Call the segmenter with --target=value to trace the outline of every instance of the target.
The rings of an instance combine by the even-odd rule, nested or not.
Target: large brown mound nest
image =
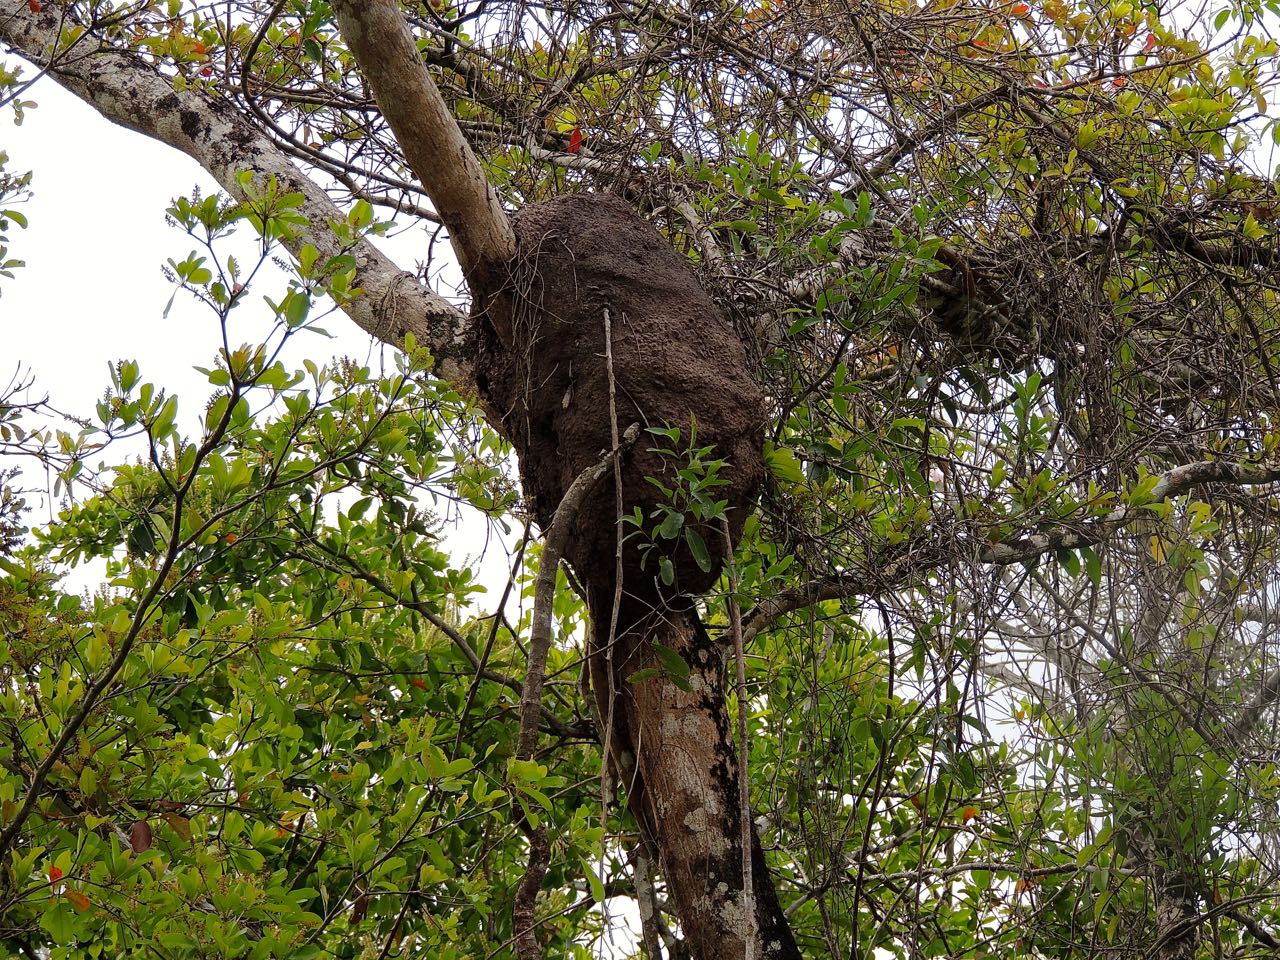
[[[620,434],[631,424],[682,430],[678,444],[644,431],[622,459],[625,513],[641,508],[648,533],[627,524],[624,582],[629,592],[644,598],[703,592],[715,583],[725,554],[718,522],[698,524],[685,513],[710,551],[710,571],[700,568],[681,529],[673,539],[652,538],[654,509],[670,500],[647,478],[655,478],[669,488],[688,486],[675,474],[688,460],[655,452],[661,447],[687,448],[696,417],[697,447],[714,445],[713,457],[728,461],[719,476],[729,482],[710,492],[714,499],[727,501],[733,536],[738,536],[763,477],[762,444],[765,415],[762,393],[750,374],[745,350],[719,309],[699,285],[687,261],[625,203],[610,195],[574,194],[525,208],[513,219],[519,248],[510,276],[513,344],[504,348],[486,323],[479,323],[478,384],[487,407],[519,454],[522,481],[537,521],[546,529],[567,486],[613,445],[605,339],[606,313],[611,332],[617,428]],[[566,554],[581,579],[594,586],[612,584],[617,527],[613,481],[606,477],[580,513]],[[676,580],[670,588],[657,583],[661,555],[672,561]]]

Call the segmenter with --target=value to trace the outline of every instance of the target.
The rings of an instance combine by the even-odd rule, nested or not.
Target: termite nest
[[[640,507],[645,529],[625,523],[624,584],[629,596],[647,601],[707,591],[717,580],[727,552],[719,522],[697,524],[690,513],[685,514],[709,550],[710,570],[700,566],[682,531],[673,539],[654,537],[652,515],[659,505],[671,502],[649,478],[675,489],[696,417],[696,446],[714,446],[712,458],[727,461],[718,474],[726,483],[709,492],[712,498],[727,501],[731,536],[736,542],[763,478],[764,396],[750,372],[747,354],[724,315],[699,284],[689,262],[625,202],[611,195],[578,193],[526,207],[512,219],[518,247],[499,296],[510,319],[510,343],[501,342],[490,322],[476,322],[477,383],[486,410],[518,453],[522,483],[536,522],[546,530],[568,485],[613,446],[614,416],[618,433],[639,422],[641,436],[620,458],[625,515]],[[588,588],[613,587],[618,524],[613,476],[602,479],[577,517],[565,555]],[[646,427],[681,429],[676,443],[648,432]],[[672,563],[674,583],[663,584],[659,575],[662,555]],[[675,458],[657,452],[658,448],[675,448]]]

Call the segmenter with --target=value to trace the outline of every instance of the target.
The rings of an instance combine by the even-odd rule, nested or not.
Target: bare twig
[[[641,924],[642,939],[648,956],[654,960],[658,960],[662,957],[658,919],[658,904],[651,873],[650,863],[642,842],[636,844],[632,861],[633,871],[633,881]]]
[[[607,707],[602,743],[600,781],[601,795],[601,883],[605,881],[604,872],[608,858],[606,825],[608,821],[609,787],[609,770],[616,694],[614,677],[613,654],[621,606],[623,583],[623,480],[620,458],[615,458],[613,464],[614,469],[616,542],[615,553],[614,591],[611,606],[609,626],[605,644],[605,667]],[[616,448],[619,442],[615,375],[613,363],[611,314],[607,308],[602,311],[605,348],[605,362],[608,385],[611,439]]]
[[[625,450],[638,438],[640,428],[637,422],[631,425],[612,449],[606,452],[601,460],[584,471],[575,479],[563,496],[545,538],[535,587],[534,602],[525,680],[521,691],[520,732],[517,744],[517,756],[523,760],[533,757],[538,730],[537,719],[540,710],[546,663],[551,640],[551,620],[558,570],[565,546],[583,502]]]
[[[746,663],[741,614],[737,596],[739,585],[732,540],[728,520],[722,517],[721,526],[728,562],[729,587],[727,601],[735,652],[739,751],[739,804],[743,890],[741,904],[746,924],[744,959],[752,960],[756,939],[756,912],[752,868],[753,838],[749,796],[748,764],[749,758],[748,692],[746,682]]]

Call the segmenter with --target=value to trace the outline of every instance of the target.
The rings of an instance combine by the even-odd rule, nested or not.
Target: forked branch
[[[465,345],[466,316],[363,239],[345,248],[329,224],[345,219],[344,212],[269,139],[229,103],[208,88],[194,86],[178,90],[167,76],[153,69],[137,57],[84,34],[70,57],[59,47],[64,29],[87,30],[91,25],[78,21],[71,5],[47,3],[36,13],[28,4],[0,3],[0,44],[40,68],[61,85],[111,121],[173,147],[194,159],[234,198],[244,202],[249,196],[241,175],[248,172],[252,189],[264,193],[273,180],[281,193],[297,193],[304,199],[297,210],[308,220],[283,241],[295,256],[305,244],[314,245],[323,259],[347,252],[356,260],[356,284],[365,292],[342,305],[346,314],[367,333],[388,344],[401,345],[409,332],[420,345],[429,346],[436,361],[436,372],[465,392],[470,390],[473,376]]]

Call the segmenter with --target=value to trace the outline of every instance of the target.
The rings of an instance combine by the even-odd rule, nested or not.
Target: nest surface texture
[[[720,310],[699,284],[687,260],[625,202],[611,195],[579,193],[526,207],[513,220],[519,248],[509,276],[513,340],[509,347],[498,342],[487,323],[479,324],[478,379],[483,401],[519,454],[522,481],[537,522],[546,530],[564,493],[573,480],[612,447],[611,393],[606,360],[606,322],[610,332],[617,431],[639,422],[643,433],[622,458],[624,513],[639,507],[646,521],[643,532],[624,524],[624,583],[634,596],[703,592],[713,586],[726,556],[719,522],[698,524],[677,493],[674,503],[649,478],[672,489],[689,487],[675,472],[690,463],[685,454],[696,418],[696,447],[714,446],[709,458],[728,461],[718,475],[727,482],[706,494],[727,502],[732,535],[737,538],[763,477],[764,396],[750,373],[745,349]],[[617,531],[613,475],[599,484],[578,516],[566,554],[581,579],[597,587],[613,580]],[[677,506],[708,548],[711,570],[702,570],[682,528],[674,539],[653,536],[654,513],[661,503]],[[675,583],[667,587],[657,581],[661,555],[674,565]],[[649,427],[681,429],[677,443],[646,431]],[[658,448],[675,449],[676,457],[657,452]]]

